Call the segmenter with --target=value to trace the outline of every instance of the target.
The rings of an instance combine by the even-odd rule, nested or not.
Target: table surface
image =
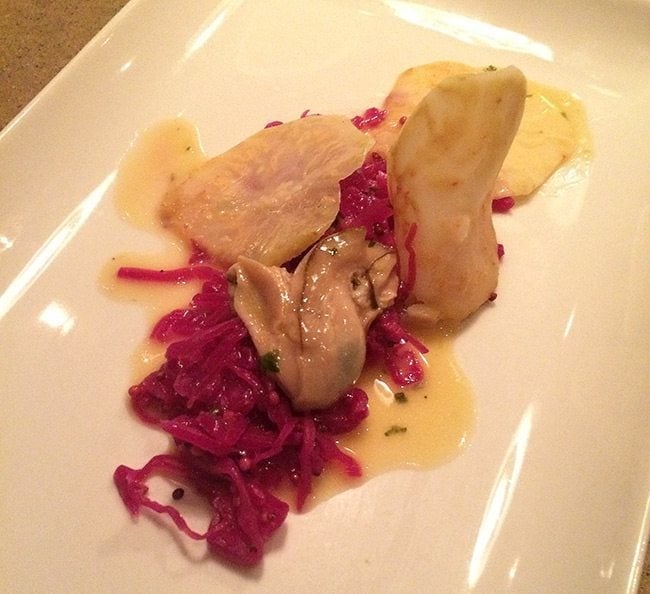
[[[34,0],[0,0],[0,71],[2,78],[0,89],[0,130],[10,122],[40,91],[127,2],[127,0],[83,0],[77,3],[66,0],[49,0],[45,2]],[[639,594],[650,594],[650,552],[646,558],[640,583]],[[60,26],[62,22],[66,22],[66,28]]]

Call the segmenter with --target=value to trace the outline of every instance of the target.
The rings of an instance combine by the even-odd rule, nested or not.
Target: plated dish
[[[554,27],[553,6],[538,7],[534,25],[517,22],[516,15],[489,15],[468,1],[450,11],[438,4],[368,3],[351,8],[347,3],[298,4],[282,2],[178,6],[166,11],[138,1],[130,5],[2,137],[4,240],[3,267],[3,329],[12,341],[3,346],[4,361],[9,361],[7,415],[3,422],[3,474],[16,498],[3,501],[3,518],[11,544],[2,556],[3,573],[26,590],[29,583],[62,590],[71,584],[114,586],[116,574],[130,584],[156,583],[163,592],[188,584],[206,588],[218,579],[223,589],[246,590],[261,580],[270,591],[325,581],[339,591],[360,580],[370,591],[388,583],[399,591],[425,591],[435,579],[438,590],[495,590],[509,584],[525,592],[544,582],[550,588],[631,589],[645,538],[644,508],[648,493],[647,433],[641,420],[647,411],[648,316],[647,207],[642,198],[648,175],[636,166],[650,135],[640,110],[647,92],[634,72],[638,64],[621,51],[617,70],[605,69],[595,48],[612,14],[627,21],[625,47],[648,49],[642,31],[649,18],[645,5],[625,5],[626,11],[599,5],[579,56]],[[109,475],[102,474],[146,444],[152,455],[164,441],[136,434],[123,402],[115,399],[116,382],[130,374],[125,357],[148,326],[141,313],[103,297],[94,272],[127,242],[137,251],[157,249],[157,238],[135,234],[117,215],[110,199],[116,164],[136,132],[154,120],[181,114],[198,123],[206,148],[213,153],[233,145],[253,118],[288,117],[305,109],[347,112],[383,96],[400,67],[447,57],[476,63],[520,63],[531,77],[576,91],[588,108],[597,154],[589,178],[562,170],[539,198],[502,223],[498,234],[517,248],[501,287],[502,309],[495,308],[461,337],[456,350],[474,384],[478,426],[466,453],[435,472],[394,472],[334,498],[288,527],[292,536],[272,550],[259,573],[234,573],[207,564],[198,552],[177,541],[159,549],[142,546],[143,530],[157,542],[155,525],[131,531],[129,518],[116,513]],[[164,51],[139,26],[145,15],[152,32],[181,22]],[[49,528],[39,539],[23,529],[30,519]],[[611,200],[623,178],[628,186],[625,205]],[[33,142],[44,129],[56,142],[46,145]],[[413,47],[395,52],[405,34],[414,39]],[[26,175],[25,162],[37,162],[39,175]],[[79,136],[96,139],[92,151],[78,143]],[[377,66],[377,56],[396,67],[385,72]],[[47,215],[35,219],[33,210],[47,203]],[[83,497],[71,495],[70,486],[82,484]],[[5,198],[19,193],[29,197],[19,203]],[[136,89],[156,88],[155,100]],[[99,119],[116,123],[110,128],[96,126]],[[79,86],[93,75],[96,85]],[[217,70],[220,84],[209,84]]]

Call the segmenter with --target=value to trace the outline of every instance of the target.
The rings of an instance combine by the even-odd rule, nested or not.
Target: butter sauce
[[[344,489],[357,485],[381,473],[398,468],[431,468],[448,461],[460,453],[466,445],[473,426],[475,414],[470,386],[456,362],[453,353],[453,332],[438,329],[425,334],[416,330],[415,334],[430,350],[423,358],[427,369],[425,382],[416,388],[402,389],[392,385],[386,375],[377,370],[367,369],[357,384],[368,393],[370,414],[367,420],[353,432],[340,438],[339,444],[358,459],[365,473],[361,480],[350,480],[338,472],[326,472],[314,482],[314,492],[308,505],[313,505]],[[120,266],[139,266],[153,268],[172,268],[186,265],[188,254],[186,248],[162,227],[158,212],[160,201],[170,185],[181,181],[207,158],[202,150],[196,128],[184,119],[173,119],[154,126],[141,134],[121,163],[115,187],[115,202],[122,217],[140,229],[162,235],[169,248],[162,254],[125,253],[115,256],[103,269],[100,282],[109,295],[118,300],[136,303],[144,308],[151,324],[173,308],[185,306],[200,287],[199,281],[177,285],[128,282],[117,280],[116,273]],[[158,368],[164,360],[165,346],[146,338],[134,354],[132,383],[139,382],[144,376]]]
[[[369,398],[369,417],[356,430],[340,438],[338,444],[359,461],[365,473],[360,481],[352,481],[338,473],[324,473],[316,482],[310,504],[315,504],[349,487],[391,470],[400,468],[421,469],[433,468],[451,460],[466,447],[474,425],[475,415],[471,386],[453,357],[453,335],[438,328],[427,336],[418,335],[430,350],[422,357],[426,368],[425,381],[417,387],[404,389],[393,385],[384,373],[375,369],[367,369],[356,385],[365,390]]]

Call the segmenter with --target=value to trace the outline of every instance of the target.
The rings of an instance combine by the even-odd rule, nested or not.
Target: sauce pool
[[[358,485],[374,476],[396,468],[431,468],[449,461],[463,450],[474,425],[474,403],[470,387],[453,355],[453,332],[438,328],[427,333],[414,332],[430,350],[423,358],[427,373],[424,382],[419,387],[403,389],[393,386],[388,378],[377,370],[366,370],[357,383],[369,396],[369,417],[359,428],[339,439],[339,445],[354,456],[362,466],[365,475],[359,480],[351,480],[336,472],[326,472],[314,482],[314,492],[308,504],[312,505],[344,489]],[[143,254],[127,253],[116,255],[102,270],[100,282],[109,295],[118,300],[134,302],[145,308],[151,324],[172,309],[185,306],[200,287],[200,282],[171,285],[154,285],[118,280],[115,272],[122,266],[139,266],[153,268],[172,268],[187,265],[188,250],[162,227],[158,213],[160,201],[171,185],[183,181],[193,169],[206,160],[196,128],[184,119],[171,119],[149,128],[141,134],[121,163],[115,186],[115,202],[122,217],[141,230],[162,235],[167,239],[168,249],[164,254]],[[163,363],[166,346],[146,339],[134,355],[132,383],[137,383]]]

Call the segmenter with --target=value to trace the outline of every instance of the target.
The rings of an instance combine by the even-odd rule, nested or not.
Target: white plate
[[[2,492],[0,589],[15,592],[186,592],[297,591],[438,592],[632,592],[647,536],[650,483],[650,129],[650,4],[646,1],[524,1],[508,5],[477,0],[416,2],[323,0],[173,1],[134,0],[3,133],[0,142],[0,357],[2,373],[0,429]],[[139,129],[179,113],[198,123],[209,154],[228,147],[272,119],[293,117],[305,110],[352,113],[379,102],[399,72],[410,65],[442,59],[520,66],[531,78],[575,91],[586,103],[597,153],[588,179],[569,184],[566,170],[530,203],[499,221],[499,237],[508,245],[497,306],[483,312],[458,340],[457,349],[477,394],[477,428],[469,450],[446,466],[429,472],[397,472],[383,476],[289,521],[258,570],[241,574],[211,560],[196,561],[185,545],[149,519],[132,524],[111,483],[116,464],[144,461],[162,441],[130,418],[125,402],[130,353],[147,329],[139,308],[110,301],[98,289],[99,270],[114,253],[151,247],[151,241],[118,219],[110,194],[117,163]]]

